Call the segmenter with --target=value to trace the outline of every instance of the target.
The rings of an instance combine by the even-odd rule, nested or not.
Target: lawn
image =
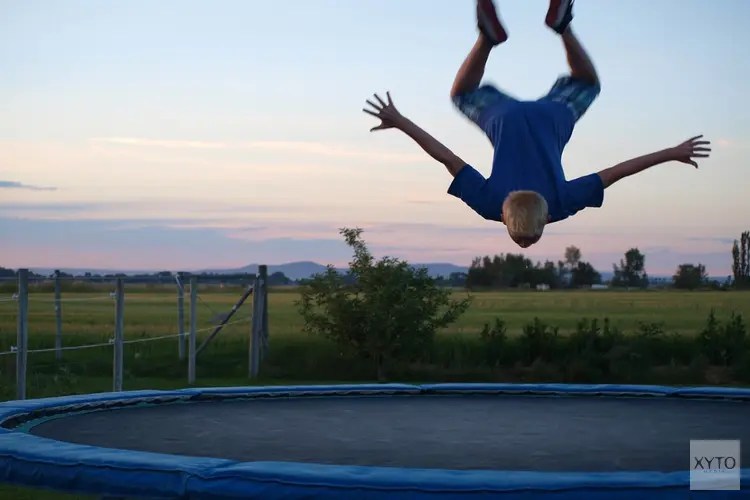
[[[488,322],[499,316],[505,320],[511,333],[518,333],[524,324],[535,316],[566,331],[574,329],[580,318],[608,318],[626,331],[635,330],[640,322],[663,322],[667,330],[691,335],[700,329],[709,311],[714,308],[721,318],[733,311],[750,316],[750,292],[685,292],[669,291],[625,292],[583,291],[544,292],[526,291],[473,293],[472,307],[459,321],[447,329],[452,332],[477,333]],[[125,309],[125,338],[176,334],[178,330],[178,312],[176,294],[160,293],[133,293],[128,295],[126,290]],[[63,296],[62,315],[63,335],[73,334],[77,337],[89,335],[98,339],[111,335],[114,327],[114,300],[104,291],[99,294],[69,294]],[[269,294],[269,321],[272,336],[298,335],[303,322],[294,305],[299,294],[273,291]],[[29,339],[55,336],[55,312],[52,294],[29,294]],[[240,295],[239,289],[236,293],[201,293],[197,306],[198,329],[207,329],[215,325],[210,321],[216,314],[228,312]],[[0,305],[0,351],[7,350],[13,342],[16,329],[16,302],[3,300]],[[229,325],[223,335],[247,335],[249,325]],[[250,310],[249,299],[236,317],[246,317]],[[467,292],[454,292],[457,298],[465,297]],[[185,300],[186,325],[189,306]]]
[[[662,323],[667,331],[692,336],[701,330],[712,308],[722,320],[734,312],[750,317],[750,293],[653,291],[643,292],[583,291],[547,292],[517,291],[473,293],[473,302],[469,311],[444,333],[476,335],[485,324],[499,317],[507,322],[509,333],[516,334],[535,316],[569,333],[581,318],[607,318],[626,332],[636,330],[640,323]],[[101,293],[63,293],[62,322],[65,346],[104,342],[111,337],[114,326],[114,301],[105,289]],[[171,335],[178,332],[176,292],[151,291],[133,286],[126,289],[125,314],[125,339]],[[29,357],[30,397],[53,395],[58,392],[96,392],[110,390],[111,348],[102,350],[70,351],[64,353],[65,360],[79,360],[98,374],[72,377],[61,387],[45,385],[48,379],[35,376],[46,369],[44,363],[55,363],[52,353],[32,353]],[[298,294],[288,291],[272,291],[269,295],[269,315],[271,346],[275,338],[300,336],[302,321],[295,307]],[[29,297],[29,336],[31,349],[54,346],[55,316],[53,295],[45,293],[32,293]],[[197,308],[201,340],[216,323],[211,321],[217,314],[228,312],[242,293],[238,290],[202,290]],[[250,326],[246,319],[251,310],[249,300],[235,316],[240,322],[229,325],[219,337],[213,354],[215,363],[226,363],[229,355],[241,361],[247,353],[227,342],[231,339],[248,338]],[[172,372],[157,366],[148,375],[126,372],[126,389],[151,388],[177,388],[186,386],[183,366]],[[17,303],[0,294],[0,352],[8,351],[15,344]],[[0,486],[0,497],[21,500],[76,500],[90,497],[67,496]],[[209,362],[202,359],[199,368],[199,385],[241,385],[249,382],[242,374],[243,367],[238,368],[238,376],[213,379],[207,374]],[[159,345],[171,362],[177,359],[177,341],[173,339],[140,344],[139,354],[156,357],[158,350],[149,351],[151,345]],[[13,355],[5,355],[0,366],[7,387],[0,396],[0,400],[12,397]],[[189,307],[186,296],[185,317],[187,325]],[[455,292],[456,297],[465,297],[467,292]],[[225,352],[218,348],[223,341]],[[272,378],[262,383],[274,383]]]

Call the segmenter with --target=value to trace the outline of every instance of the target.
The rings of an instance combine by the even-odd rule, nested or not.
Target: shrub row
[[[563,334],[555,327],[535,317],[518,335],[509,335],[501,318],[486,326],[480,335],[440,334],[423,354],[414,359],[387,362],[387,373],[389,380],[418,382],[466,381],[620,383],[699,384],[750,384],[750,340],[742,316],[733,314],[725,321],[718,320],[712,310],[702,330],[693,335],[668,333],[661,323],[642,323],[636,332],[624,333],[606,320],[581,319],[575,331]],[[271,337],[270,349],[262,367],[262,381],[321,382],[371,382],[375,377],[374,362],[342,354],[335,344],[323,339],[299,335]],[[73,390],[83,377],[109,378],[112,373],[112,348],[65,351],[62,363],[55,362],[54,353],[34,353],[29,356],[28,374],[31,384],[57,384]],[[147,378],[186,381],[187,363],[178,359],[176,346],[173,340],[126,345],[125,350],[125,388],[129,379]],[[233,384],[247,380],[248,353],[247,338],[219,336],[197,361],[198,379],[225,380]],[[13,356],[0,357],[0,393],[11,393],[15,383],[15,361]],[[30,338],[30,349],[50,347],[51,337]],[[68,336],[66,345],[89,344],[98,339]],[[13,344],[14,338],[8,336],[0,339],[3,349]]]

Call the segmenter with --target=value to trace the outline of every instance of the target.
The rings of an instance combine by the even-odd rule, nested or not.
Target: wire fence
[[[62,297],[60,280],[55,277],[54,298],[38,297],[29,292],[29,270],[20,268],[17,273],[17,292],[9,296],[0,296],[0,302],[15,302],[17,306],[17,327],[16,344],[4,351],[0,351],[0,357],[16,356],[16,399],[22,400],[27,398],[27,376],[28,356],[46,353],[54,353],[57,361],[62,360],[64,352],[94,349],[111,349],[112,363],[113,392],[122,391],[124,366],[123,355],[124,346],[176,339],[178,344],[177,354],[180,360],[187,358],[187,380],[190,385],[196,383],[196,364],[198,356],[225,327],[245,323],[250,324],[249,374],[250,378],[258,378],[261,363],[268,349],[267,266],[259,266],[259,272],[228,313],[217,313],[198,293],[198,278],[181,272],[173,278],[177,285],[178,327],[174,333],[130,339],[124,339],[124,329],[126,278],[118,277],[114,279],[114,291],[90,297]],[[114,313],[113,335],[105,342],[76,345],[63,345],[62,318],[62,307],[64,303],[87,303],[109,301],[113,303]],[[56,326],[55,347],[29,349],[29,306],[30,302],[44,302],[53,304]],[[218,324],[203,328],[198,328],[197,316],[199,303],[211,310]],[[246,300],[252,296],[252,309],[250,315],[232,319]],[[201,332],[209,334],[199,346],[196,339]],[[184,328],[186,316],[188,320],[188,328]],[[188,305],[187,314],[185,308],[186,294]]]

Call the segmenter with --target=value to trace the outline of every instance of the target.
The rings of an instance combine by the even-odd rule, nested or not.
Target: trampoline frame
[[[0,403],[0,482],[70,493],[122,498],[233,500],[262,498],[284,500],[317,498],[336,499],[443,499],[486,498],[525,499],[553,496],[557,499],[639,499],[716,498],[714,491],[691,491],[687,456],[685,471],[666,473],[652,472],[571,473],[502,471],[479,471],[326,465],[285,462],[244,462],[113,449],[73,444],[31,435],[27,431],[41,421],[79,412],[104,411],[133,406],[244,399],[269,398],[453,395],[525,395],[569,397],[661,397],[693,399],[750,401],[750,389],[711,387],[676,388],[660,386],[551,384],[359,384],[353,385],[202,388],[167,391],[139,391],[93,394]],[[750,498],[750,469],[741,469],[742,490],[723,492],[723,498]]]

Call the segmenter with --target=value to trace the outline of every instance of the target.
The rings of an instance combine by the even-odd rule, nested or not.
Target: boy
[[[379,104],[367,101],[375,110],[362,110],[382,121],[371,131],[395,128],[410,136],[426,153],[445,165],[453,177],[448,193],[460,199],[485,219],[504,223],[512,240],[524,249],[539,241],[547,223],[563,220],[588,207],[601,207],[604,190],[619,180],[665,162],[677,161],[699,167],[693,158],[708,158],[709,143],[696,136],[677,146],[626,161],[599,172],[567,181],[561,163],[561,156],[577,121],[586,111],[601,91],[599,79],[590,59],[571,29],[573,0],[551,0],[545,23],[562,38],[571,74],[559,78],[546,96],[534,101],[518,101],[490,85],[480,85],[491,50],[506,41],[508,36],[498,16],[492,0],[477,0],[478,40],[458,71],[450,94],[454,104],[461,112],[483,130],[493,144],[494,156],[491,176],[487,179],[433,137],[398,112],[388,92],[386,104],[378,95],[374,96]]]

